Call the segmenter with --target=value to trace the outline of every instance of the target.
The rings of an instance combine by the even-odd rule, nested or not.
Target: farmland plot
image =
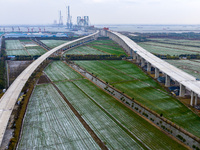
[[[90,126],[92,129],[105,144],[111,149],[141,149],[141,148],[136,141],[135,136],[143,143],[148,147],[154,149],[185,149],[178,144],[169,137],[146,121],[137,115],[132,111],[126,107],[109,95],[103,91],[87,80],[83,79],[81,80],[74,80],[70,82],[68,81],[56,82],[56,85],[84,119]],[[124,129],[119,126],[124,125],[131,133],[133,135],[127,134]],[[52,73],[57,74],[57,71]],[[66,68],[70,69],[67,65]],[[110,117],[111,114],[113,118]],[[56,65],[55,63],[52,64]]]
[[[28,51],[30,55],[41,55],[45,53],[46,51],[44,49],[38,48],[36,49],[27,49],[27,51]]]
[[[100,149],[100,148],[93,139],[66,103],[56,91],[52,85],[48,84],[36,86],[35,90],[30,100],[24,122],[22,136],[19,142],[18,147],[19,150],[30,149],[45,149],[43,150],[56,149],[62,150],[69,149]]]
[[[183,45],[192,46],[200,46],[200,40],[187,40],[181,39],[177,40],[175,39],[161,38],[150,38],[150,40],[157,42],[167,43]]]
[[[12,55],[19,56],[21,55],[26,56],[33,55],[31,56],[37,55],[41,55],[45,53],[46,51],[40,47],[38,46],[30,40],[6,40],[6,54],[8,55]]]
[[[119,48],[110,48],[110,46],[104,45],[106,46],[98,45],[92,45],[91,47],[105,52],[113,55],[119,55],[117,56],[122,55],[126,55],[126,54],[123,49]]]
[[[14,50],[6,50],[6,55],[17,55],[15,56],[20,55],[29,55],[26,50],[22,49],[18,49],[20,50],[16,49]]]
[[[181,50],[193,52],[198,52],[196,53],[200,52],[200,48],[196,47],[185,46],[181,45],[170,44],[164,43],[149,42],[145,42],[146,45],[150,45],[163,47],[177,49],[177,50]]]
[[[115,55],[119,55],[117,56],[122,55],[126,55],[126,54],[122,48],[115,42],[111,40],[97,40],[92,42],[91,42],[86,45],[90,46],[92,48],[97,49],[104,52],[108,54]]]
[[[32,40],[26,39],[21,40],[23,39],[18,40],[23,43],[23,42],[26,43],[32,42]]]
[[[85,55],[104,55],[107,53],[104,53],[95,49],[88,46],[80,46],[82,47],[75,48],[71,50],[66,52],[65,54],[70,54]]]
[[[161,149],[159,148],[166,149],[172,149],[177,148],[178,150],[178,144],[164,134],[146,121],[134,113],[129,109],[113,98],[112,98],[107,94],[93,84],[86,80],[81,80],[73,82],[79,87],[97,103],[102,107],[118,121],[131,131],[131,133],[137,137],[150,148],[153,149]]]
[[[19,40],[7,40],[5,41],[6,47],[6,49],[15,50],[16,48],[16,50],[20,49],[24,49],[23,45],[21,44]]]
[[[199,60],[166,60],[167,62],[188,73],[199,79],[200,79],[200,62],[197,61]]]
[[[39,40],[42,42],[46,45],[51,48],[54,48],[69,41],[65,40]]]
[[[21,44],[23,44],[24,47],[37,47],[38,45],[31,40],[26,39],[24,40],[20,40]]]
[[[77,64],[84,68],[88,71],[93,73],[103,80],[114,86],[118,89],[136,100],[152,110],[160,114],[162,113],[164,117],[170,120],[180,126],[184,128],[188,131],[197,136],[200,137],[200,117],[199,117],[191,111],[184,105],[176,99],[171,96],[166,92],[164,92],[160,86],[153,80],[149,81],[148,77],[143,79],[137,78],[137,70],[137,66],[132,64],[132,68],[130,68],[136,72],[134,74],[136,79],[131,81],[130,80],[130,76],[125,71],[124,67],[126,64],[130,65],[130,63],[125,61],[80,61],[76,61]],[[102,62],[105,64],[111,62],[113,65],[106,65],[102,66]],[[119,65],[123,62],[125,65]],[[142,71],[138,71],[140,75]],[[143,76],[146,76],[143,72]],[[127,71],[130,72],[132,71]]]
[[[93,41],[87,44],[88,45],[101,44],[116,44],[114,41],[110,40],[97,40]]]
[[[142,147],[136,142],[124,131],[118,126],[116,122],[115,122],[103,111],[83,92],[73,83],[71,82],[58,82],[56,84],[65,96],[75,108],[81,115],[82,117],[88,124],[97,135],[106,145],[109,149],[142,149]]]
[[[195,52],[191,50],[192,51],[187,51],[191,49],[188,48],[188,50],[184,49],[186,50],[181,49],[177,49],[174,47],[175,48],[165,47],[154,45],[144,44],[147,42],[141,42],[143,43],[138,43],[138,45],[139,45],[148,51],[155,54],[168,55],[174,55],[189,54],[197,54],[198,52]],[[198,50],[199,51],[200,51],[200,49]]]
[[[58,81],[67,80],[80,79],[84,78],[82,76],[78,74],[73,70],[64,64],[63,62],[59,61],[54,61],[54,62],[50,64],[46,69],[45,67],[45,72],[52,81]]]

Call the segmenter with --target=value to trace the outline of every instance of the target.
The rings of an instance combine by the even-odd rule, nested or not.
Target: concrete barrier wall
[[[154,112],[143,106],[131,98],[120,91],[109,85],[100,79],[96,77],[92,74],[88,72],[84,69],[75,64],[70,64],[70,66],[94,83],[102,89],[128,106],[135,112],[143,116],[154,124],[162,130],[173,136],[180,141],[186,145],[194,149],[196,148],[200,148],[200,139],[191,134],[182,128],[173,123],[165,118]]]

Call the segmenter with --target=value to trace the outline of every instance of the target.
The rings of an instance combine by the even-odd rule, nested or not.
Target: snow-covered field
[[[60,150],[73,149],[78,149],[76,150],[85,149],[100,149],[99,147],[84,127],[66,103],[61,97],[51,84],[45,84],[36,86],[29,103],[23,126],[22,139],[21,137],[20,142],[18,145],[18,150],[39,149],[45,150],[54,149]]]

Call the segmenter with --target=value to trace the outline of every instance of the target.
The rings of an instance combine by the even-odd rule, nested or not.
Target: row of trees
[[[136,42],[145,42],[149,41],[148,38],[163,38],[178,39],[196,40],[200,40],[200,33],[189,32],[187,33],[135,33],[136,36],[130,36],[130,34],[128,33],[123,33],[131,39]]]
[[[157,54],[153,54],[162,59],[178,59],[182,58],[189,59],[200,59],[200,54],[188,54],[174,55],[168,55],[170,54],[165,55]]]
[[[2,40],[2,44],[0,48],[0,90],[4,89],[5,87],[5,82],[6,84],[5,80],[6,82],[5,77],[6,70],[5,67],[5,61],[4,57],[6,56],[5,49],[5,39],[3,36]]]
[[[5,61],[2,59],[0,59],[0,89],[4,89],[5,87]]]
[[[121,56],[111,55],[66,55],[66,60],[120,60],[124,57]]]

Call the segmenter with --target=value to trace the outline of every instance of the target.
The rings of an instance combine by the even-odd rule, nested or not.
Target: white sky
[[[59,10],[62,10],[62,14],[64,18],[64,22],[66,22],[66,6],[70,4],[71,10],[71,14],[73,19],[73,23],[76,23],[76,16],[84,16],[89,15],[91,24],[200,24],[200,0],[0,0],[0,25],[9,24],[51,24],[54,20],[58,20],[58,14]]]

